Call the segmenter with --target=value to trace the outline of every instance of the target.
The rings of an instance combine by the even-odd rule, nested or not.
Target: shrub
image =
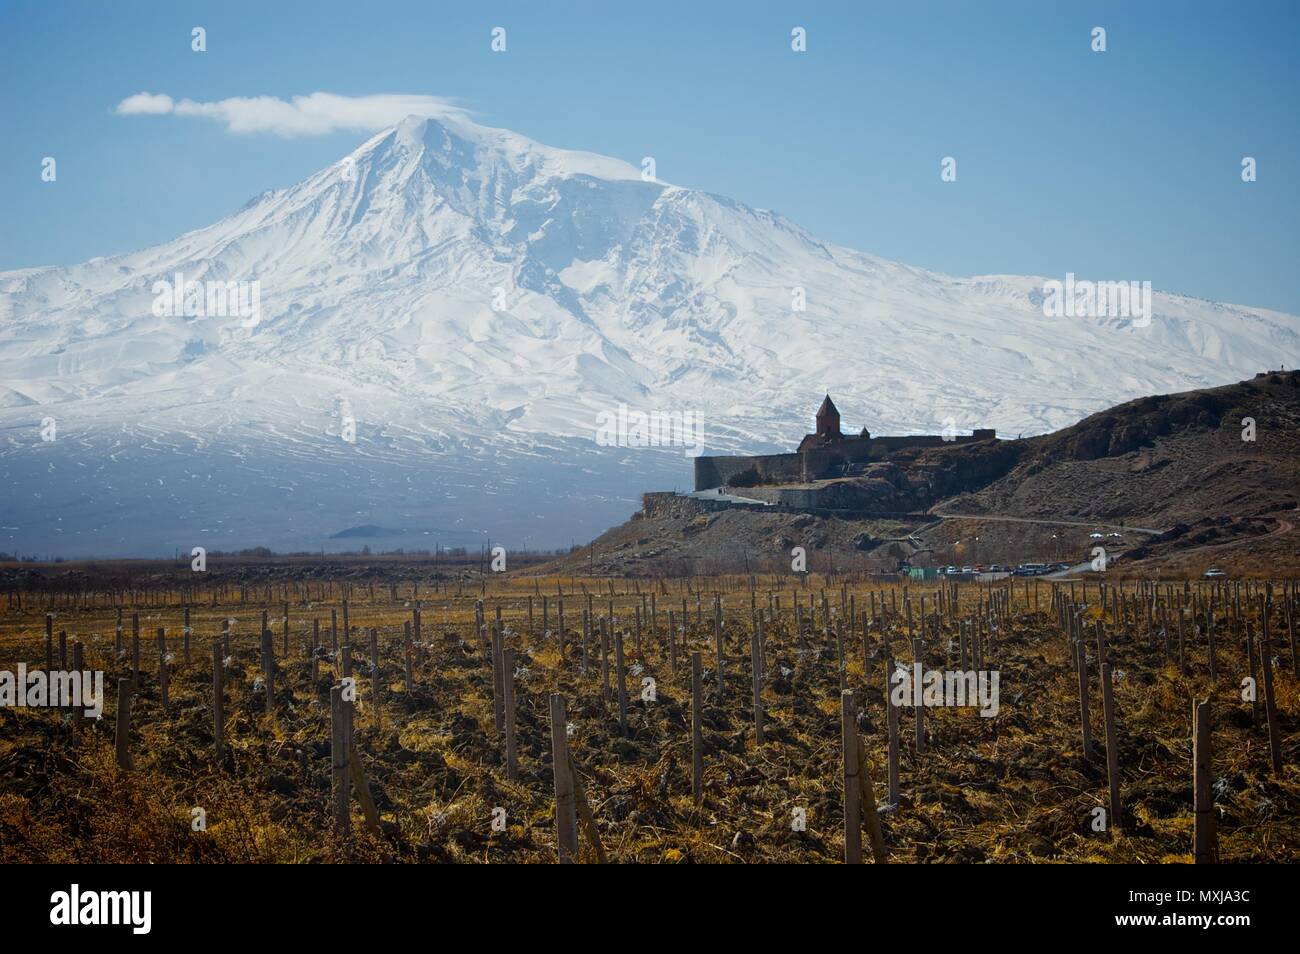
[[[727,479],[727,486],[732,487],[752,487],[758,485],[760,481],[759,476],[755,468],[752,467],[732,475]]]

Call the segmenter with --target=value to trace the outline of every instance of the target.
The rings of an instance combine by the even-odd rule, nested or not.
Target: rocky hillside
[[[782,512],[706,511],[688,501],[670,508],[659,503],[597,539],[591,548],[562,562],[598,575],[739,571],[788,568],[794,546],[803,546],[816,569],[893,570],[904,558],[916,564],[1085,560],[1096,542],[1090,534],[1105,530],[1116,571],[1199,573],[1212,565],[1243,574],[1300,570],[1300,534],[1295,529],[1300,491],[1300,371],[1272,373],[1220,388],[1141,398],[1095,414],[1066,429],[1039,437],[900,452],[871,467],[865,476],[838,482],[831,499],[870,515],[854,518]]]
[[[1300,371],[1273,374],[1214,389],[1143,398],[1103,411],[1054,434],[1013,443],[1024,445],[1016,464],[998,479],[942,502],[941,511],[1084,519],[1163,527],[1215,517],[1240,518],[1267,516],[1295,509],[1300,491]]]

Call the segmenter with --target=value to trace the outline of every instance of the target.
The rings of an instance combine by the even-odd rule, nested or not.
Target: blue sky
[[[215,221],[265,189],[287,186],[344,155],[369,134],[343,131],[297,138],[231,132],[201,117],[114,115],[115,104],[141,90],[205,102],[240,96],[405,93],[449,97],[469,108],[480,122],[511,128],[550,144],[605,153],[636,163],[653,154],[660,178],[780,211],[828,241],[958,275],[1001,273],[1149,280],[1159,289],[1300,313],[1300,4],[1240,2],[748,3],[604,3],[266,2],[0,2],[0,269],[71,262],[138,249]],[[943,156],[959,160],[956,183],[939,181]],[[1257,158],[1258,182],[1241,182],[1241,157]],[[793,26],[807,28],[808,52],[789,50]],[[505,54],[489,50],[493,26],[508,30]],[[1107,28],[1107,52],[1090,50],[1092,27]],[[193,26],[207,29],[207,53],[189,48]],[[56,183],[39,178],[45,155],[58,161]]]

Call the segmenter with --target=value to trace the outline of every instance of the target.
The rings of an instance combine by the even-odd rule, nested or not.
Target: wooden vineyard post
[[[607,860],[591,808],[585,795],[580,776],[577,771],[570,752],[570,775],[573,781],[574,792],[577,814],[589,841],[597,856],[597,863],[606,864]]]
[[[1185,651],[1185,643],[1184,626],[1186,614],[1184,608],[1179,608],[1177,614],[1178,667],[1180,672],[1186,674]]]
[[[495,730],[499,739],[503,735],[505,718],[502,652],[503,647],[500,629],[493,623],[491,627],[490,644],[492,675],[493,709]]]
[[[1118,739],[1116,730],[1112,682],[1112,666],[1104,660],[1101,664],[1101,674],[1105,730],[1110,813],[1107,827],[1117,832],[1122,828],[1120,784],[1118,752]]]
[[[858,761],[862,803],[868,837],[875,864],[886,864],[888,860],[883,840],[883,835],[876,806],[875,789],[869,761],[866,756],[863,741],[859,733],[858,742]]]
[[[628,733],[628,699],[626,683],[626,673],[623,632],[617,629],[614,636],[615,646],[615,663],[617,670],[617,676],[616,680],[619,717],[619,728],[620,734],[626,737]]]
[[[719,703],[723,700],[725,688],[724,667],[724,650],[723,629],[720,602],[715,602],[714,625],[716,665],[717,694]],[[683,613],[683,625],[685,626],[685,613]]]
[[[223,763],[225,746],[224,737],[224,666],[221,640],[215,639],[212,646],[213,672],[213,726],[216,763],[218,767]]]
[[[846,689],[841,692],[841,710],[844,820],[844,863],[849,864],[862,864],[861,839],[861,790],[856,714],[852,691]]]
[[[885,701],[887,709],[888,753],[887,784],[889,805],[897,807],[900,801],[899,772],[900,745],[899,732],[899,707],[893,703],[893,681],[895,666],[892,656],[887,656],[885,662]]]
[[[138,613],[132,613],[132,678],[134,683],[138,686],[141,672],[140,657],[139,617]]]
[[[1070,640],[1071,660],[1072,667],[1077,673],[1078,667],[1079,646],[1080,638],[1080,618],[1073,606],[1067,608],[1067,626]]]
[[[273,638],[270,629],[264,628],[261,637],[261,654],[266,705],[267,714],[272,714],[274,703],[274,689],[273,685],[274,673]]]
[[[84,654],[83,645],[80,640],[74,640],[72,647],[72,670],[79,673],[84,672]],[[79,731],[85,719],[85,709],[81,706],[73,707],[72,716],[74,729]],[[83,697],[83,706],[85,701]]]
[[[885,727],[888,733],[888,797],[889,805],[898,807],[898,708],[893,701],[894,662],[893,656],[886,654],[885,659]]]
[[[569,755],[567,735],[567,714],[565,700],[559,693],[552,693],[549,698],[551,726],[553,774],[556,810],[557,852],[559,864],[578,862],[577,823],[573,767]]]
[[[696,651],[691,653],[692,731],[692,792],[696,806],[702,804],[703,792],[703,749],[702,726],[702,662],[700,652]]]
[[[505,713],[506,774],[508,780],[515,781],[518,776],[518,763],[516,729],[516,712],[514,674],[515,665],[513,649],[505,648],[502,652],[503,689]]]
[[[1218,857],[1216,822],[1211,788],[1213,754],[1210,703],[1208,699],[1194,704],[1193,758],[1194,762],[1194,863],[1199,864],[1217,863]]]
[[[165,632],[164,628],[158,628],[157,633],[160,702],[164,717],[169,716],[169,698],[168,667],[165,637]]]
[[[1251,699],[1251,707],[1252,725],[1256,725],[1258,721],[1258,673],[1256,647],[1251,620],[1247,619],[1245,624],[1247,639],[1247,648],[1249,668],[1249,673],[1252,685],[1256,687]]]
[[[914,700],[921,699],[923,704],[914,704],[915,726],[915,751],[919,756],[924,750],[924,713],[923,696],[919,686],[913,685]],[[913,657],[917,666],[914,670],[914,680],[919,676],[923,676],[923,654],[921,637],[912,639]]]
[[[183,658],[187,666],[191,662],[190,641],[191,634],[190,615],[190,608],[186,607],[184,611],[183,634]]]
[[[1093,752],[1088,697],[1088,670],[1086,640],[1079,639],[1075,642],[1082,736],[1083,759],[1090,761],[1093,756]]]
[[[1296,600],[1294,584],[1292,584],[1292,593],[1284,598],[1288,631],[1288,639],[1290,647],[1293,674],[1300,679],[1300,655],[1298,651],[1295,627],[1295,606]]]
[[[380,700],[380,687],[381,683],[377,629],[372,626],[369,630],[369,647],[371,667],[371,686],[372,704],[374,708],[374,716],[377,724],[381,719]]]
[[[557,636],[558,668],[563,669],[565,665],[566,653],[566,637],[564,603],[562,598],[557,601]]]
[[[68,652],[67,635],[66,630],[61,629],[59,633],[59,669],[65,672],[68,668],[69,657]]]
[[[843,625],[843,621],[837,621],[834,627],[839,688],[842,693],[847,687],[847,680]]]
[[[868,629],[870,622],[870,618],[864,616],[862,631],[863,665],[863,683],[868,685],[871,680],[873,668],[873,658],[871,644],[871,639]]]
[[[413,653],[411,629],[411,622],[407,620],[404,624],[404,656],[405,678],[405,691],[409,695],[413,688]]]
[[[675,620],[673,610],[668,610],[668,636],[670,659],[670,671],[674,676],[677,672],[677,644]]]
[[[601,668],[603,687],[603,700],[606,705],[613,697],[613,691],[611,685],[609,653],[610,649],[609,632],[609,617],[603,615],[600,620],[600,642]]]
[[[1262,664],[1265,701],[1265,712],[1269,734],[1270,754],[1272,773],[1276,776],[1282,775],[1282,763],[1280,729],[1275,701],[1272,659],[1272,649],[1267,606],[1261,601],[1263,624],[1262,639],[1260,645],[1260,655]]]
[[[316,694],[316,686],[319,675],[319,661],[317,653],[319,645],[319,619],[314,619],[308,654],[309,658],[311,695],[313,698]]]
[[[583,609],[583,632],[581,650],[581,659],[580,670],[582,675],[586,675],[588,670],[589,660],[589,646],[591,635],[591,617],[590,608]]]
[[[751,638],[752,699],[753,717],[755,729],[755,745],[763,745],[765,740],[764,729],[764,713],[761,693],[764,676],[763,667],[762,640],[762,622],[755,623]]]
[[[652,643],[658,644],[658,618],[657,611],[656,594],[652,592],[650,595],[650,634]],[[675,673],[675,665],[673,669]]]
[[[354,708],[352,704],[345,702],[347,710],[348,762],[350,781],[357,794],[358,800],[361,805],[366,828],[372,835],[377,836],[381,834],[377,809],[354,741],[353,720]]]
[[[350,837],[349,788],[351,784],[350,761],[351,749],[349,742],[347,702],[343,701],[343,685],[333,685],[330,694],[331,716],[331,768],[333,819],[333,829],[336,837],[346,844]]]
[[[1210,679],[1213,681],[1217,680],[1216,655],[1216,649],[1214,633],[1215,614],[1212,609],[1207,612],[1207,626],[1208,660]]]
[[[131,715],[131,699],[134,682],[128,679],[119,679],[118,684],[115,740],[116,758],[119,768],[124,771],[130,771],[134,766],[129,749],[129,738]]]

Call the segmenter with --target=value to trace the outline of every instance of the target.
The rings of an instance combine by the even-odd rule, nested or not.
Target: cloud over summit
[[[141,92],[120,101],[114,111],[119,115],[171,115],[206,118],[223,123],[229,132],[243,134],[267,132],[288,137],[326,134],[337,130],[371,132],[391,126],[409,115],[436,116],[463,114],[464,110],[444,98],[417,94],[380,94],[353,97],[321,92],[285,99],[273,96],[237,97],[207,102],[186,99],[174,100],[170,95]]]

